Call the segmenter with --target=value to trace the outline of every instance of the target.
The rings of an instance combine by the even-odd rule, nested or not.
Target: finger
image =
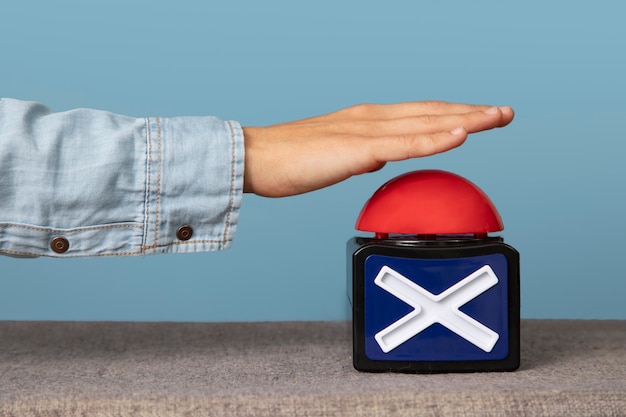
[[[374,153],[375,159],[380,162],[400,161],[401,160],[432,155],[452,149],[461,145],[467,137],[468,133],[463,127],[458,127],[449,131],[431,134],[409,135],[404,135],[379,139],[371,142],[374,147]]]
[[[391,104],[361,104],[349,107],[327,114],[299,120],[291,123],[324,122],[342,120],[385,120],[426,115],[460,114],[469,112],[485,110],[493,106],[485,105],[478,105],[446,102],[442,101],[427,101],[423,102],[410,102]]]
[[[511,122],[515,115],[511,106],[495,106],[455,103],[451,103],[440,101],[427,101],[429,102],[380,105],[385,107],[378,110],[382,114],[386,114],[387,119],[427,116],[462,116],[468,114],[478,114],[485,111],[488,114],[495,114],[497,108],[500,112],[501,121],[500,119],[499,127],[504,126]]]
[[[384,105],[374,104],[369,105],[355,106],[352,112],[353,115],[372,120],[388,120],[407,117],[453,115],[487,110],[494,106],[444,102],[440,101],[428,101],[426,102],[414,102]]]
[[[490,105],[480,105],[448,102],[442,101],[425,101],[423,102],[411,102],[392,104],[373,104],[359,105],[349,109],[354,109],[353,113],[360,114],[364,117],[370,119],[390,119],[412,117],[426,115],[444,115],[461,114],[479,111],[483,111],[491,107]]]
[[[481,105],[458,103],[454,103],[439,101],[429,101],[382,105],[373,105],[372,113],[379,113],[384,116],[383,119],[388,119],[431,115],[435,116],[458,115],[475,112],[486,111],[495,107],[490,105]],[[496,107],[501,111],[508,123],[513,119],[514,115],[513,109],[509,106],[500,106]]]
[[[515,114],[513,109],[509,106],[501,106],[499,108],[502,114],[501,124],[497,127],[503,127],[509,124],[514,118]]]
[[[330,123],[352,123],[356,121],[363,121],[362,129],[353,130],[354,133],[366,134],[373,132],[369,122],[393,121],[400,119],[419,117],[435,120],[435,116],[450,116],[487,111],[494,106],[444,102],[440,101],[427,101],[425,102],[411,102],[395,104],[363,104],[350,107],[328,114],[295,121],[289,124],[318,124]],[[502,127],[510,123],[514,116],[512,108],[508,106],[499,107],[501,113],[499,122],[495,127]],[[464,124],[457,124],[451,123],[456,126]],[[349,126],[351,130],[355,126]]]
[[[498,107],[490,107],[483,111],[477,111],[461,114],[439,115],[426,115],[381,121],[377,120],[353,122],[335,125],[335,129],[344,129],[346,133],[351,133],[366,136],[389,136],[433,134],[438,132],[449,131],[459,126],[463,126],[467,132],[473,133],[502,126],[510,121],[509,115],[505,117],[503,112]]]

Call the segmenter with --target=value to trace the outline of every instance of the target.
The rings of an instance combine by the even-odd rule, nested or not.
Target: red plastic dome
[[[394,178],[378,189],[363,207],[356,224],[356,229],[381,234],[481,234],[503,230],[502,220],[494,205],[485,193],[473,183],[462,177],[449,172],[437,170],[421,170],[407,173]]]

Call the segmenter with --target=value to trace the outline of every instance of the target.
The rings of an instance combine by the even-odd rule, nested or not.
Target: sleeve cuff
[[[177,117],[173,118],[147,118],[146,141],[145,209],[143,235],[141,250],[142,254],[195,252],[221,250],[229,247],[236,232],[243,191],[244,148],[242,127],[236,121],[224,121],[214,117]]]

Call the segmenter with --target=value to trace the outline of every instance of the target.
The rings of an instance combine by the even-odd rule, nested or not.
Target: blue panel
[[[498,360],[506,358],[509,352],[508,338],[508,267],[506,257],[500,253],[480,256],[463,258],[431,259],[402,258],[378,255],[370,255],[365,262],[365,355],[372,360],[397,361],[451,361]],[[374,279],[385,265],[434,295],[439,294],[461,281],[485,265],[490,266],[498,279],[498,283],[467,302],[459,310],[498,334],[499,338],[491,350],[487,352],[439,323],[433,324],[387,353],[383,351],[374,336],[415,309],[411,306],[374,283]]]

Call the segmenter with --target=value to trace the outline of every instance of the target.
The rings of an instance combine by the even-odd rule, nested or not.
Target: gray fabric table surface
[[[432,375],[372,374],[356,372],[352,367],[350,323],[346,322],[211,323],[5,322],[0,322],[0,416],[325,416],[384,416],[501,416],[510,415],[541,416],[626,416],[626,321],[522,320],[522,367],[511,373],[439,374]]]

